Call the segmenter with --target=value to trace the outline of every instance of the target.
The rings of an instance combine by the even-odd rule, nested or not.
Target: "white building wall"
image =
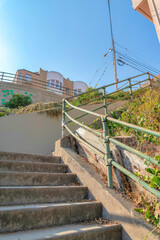
[[[49,90],[50,86],[55,88],[56,93],[62,94],[63,84],[64,81],[62,80],[64,79],[63,75],[59,73],[54,71],[49,71],[51,72],[47,72],[47,84],[48,82],[49,80],[51,84],[49,87],[48,84],[47,87]],[[56,85],[56,81],[58,81],[58,88]],[[62,89],[60,89],[60,84],[61,82]],[[54,81],[54,86],[52,85],[52,81]]]
[[[82,81],[76,81],[74,82],[74,90],[77,90],[77,92],[79,91],[79,92],[81,91],[81,92],[85,92],[87,88],[87,84],[85,82],[82,82]],[[80,90],[80,91],[79,90]]]

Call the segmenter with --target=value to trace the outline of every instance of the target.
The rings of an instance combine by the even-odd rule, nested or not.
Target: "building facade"
[[[160,42],[160,0],[132,0],[133,4],[133,8],[144,16],[149,20],[154,23],[157,33]]]
[[[40,68],[38,72],[33,72],[23,69],[21,69],[17,70],[14,80],[14,83],[20,84],[24,84],[28,86],[39,88],[45,90],[52,91],[58,94],[65,95],[77,95],[78,93],[85,92],[87,88],[87,84],[85,82],[79,81],[71,81],[69,78],[65,79],[61,73],[53,71],[44,71],[44,70]]]

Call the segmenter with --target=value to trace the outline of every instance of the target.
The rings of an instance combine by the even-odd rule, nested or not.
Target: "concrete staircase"
[[[59,157],[42,156],[25,154],[7,153],[1,152],[0,155],[0,240],[42,240],[46,239],[61,240],[107,240],[121,240],[121,226],[113,223],[107,224],[97,224],[94,220],[102,217],[102,208],[101,203],[88,199],[88,189],[85,187],[80,185],[75,174],[69,173],[66,165],[64,165]]]

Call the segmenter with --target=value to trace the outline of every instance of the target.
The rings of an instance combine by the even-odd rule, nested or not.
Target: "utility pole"
[[[109,15],[110,21],[110,28],[111,32],[112,44],[113,58],[114,71],[115,81],[116,85],[115,83],[115,89],[117,92],[118,88],[118,82],[117,73],[116,58],[115,47],[113,35],[112,22],[111,13],[110,4],[110,0],[108,0]]]

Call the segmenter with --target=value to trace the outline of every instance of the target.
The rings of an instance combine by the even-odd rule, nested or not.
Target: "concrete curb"
[[[102,203],[103,207],[103,217],[116,221],[121,224],[123,229],[122,232],[122,240],[144,240],[142,239],[150,240],[154,240],[159,238],[150,233],[155,227],[144,221],[140,215],[135,212],[133,204],[124,198],[120,196],[120,194],[115,192],[115,190],[110,189],[105,186],[100,178],[99,174],[95,170],[88,162],[84,162],[79,155],[70,148],[70,142],[69,137],[66,137],[57,141],[55,147],[55,151],[53,154],[61,157],[63,161],[69,168],[73,173],[77,175],[80,181],[84,186],[88,187],[90,194],[98,201]]]

